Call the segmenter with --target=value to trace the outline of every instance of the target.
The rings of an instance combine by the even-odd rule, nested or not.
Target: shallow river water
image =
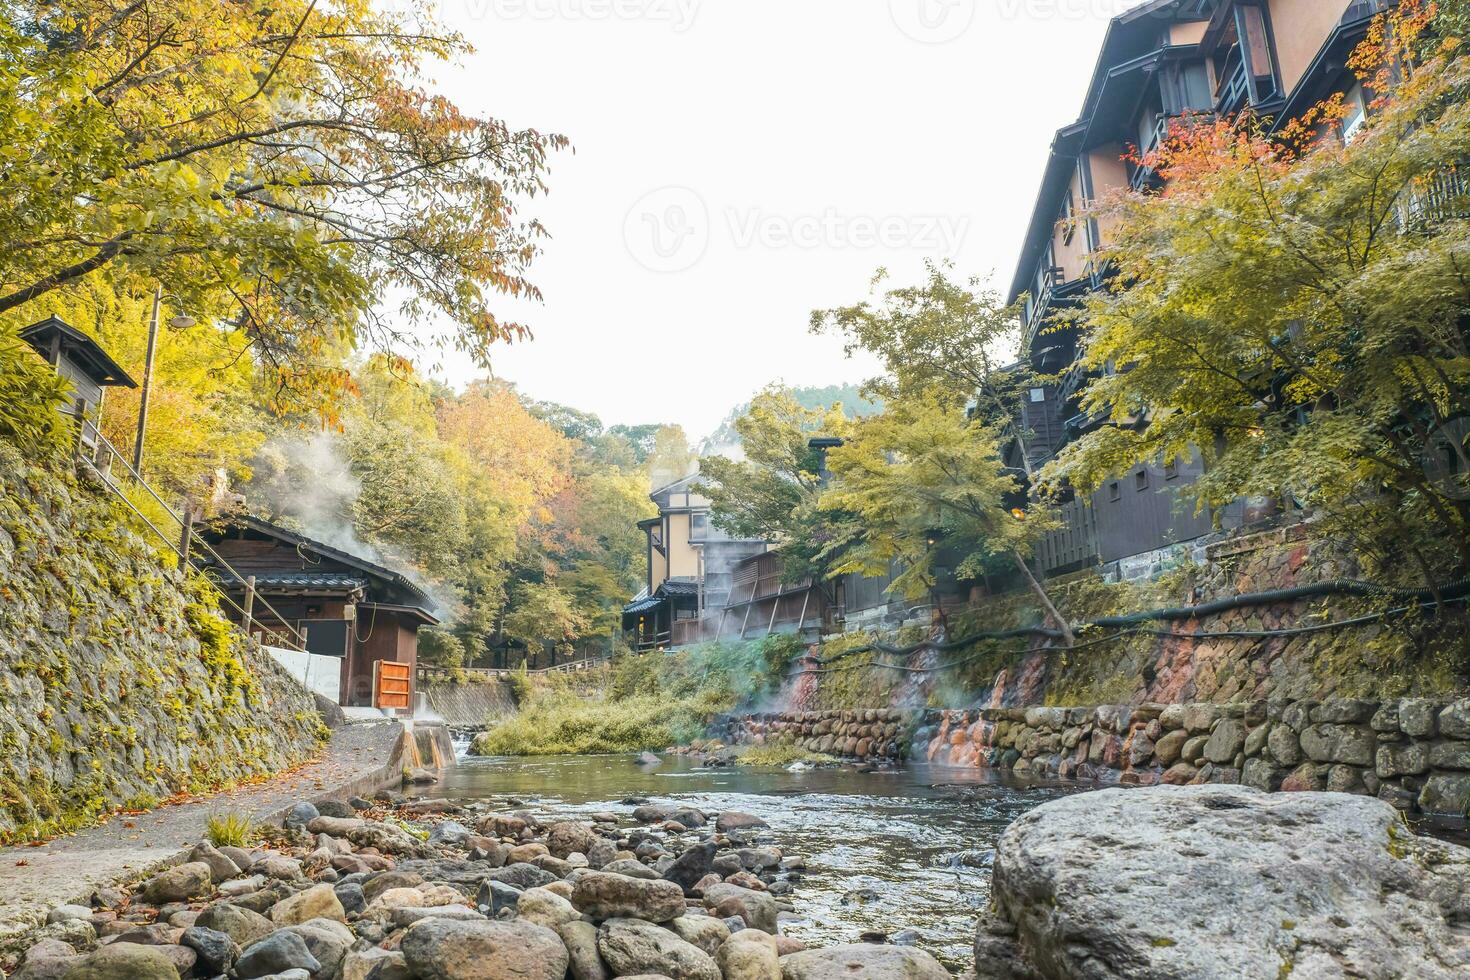
[[[673,755],[656,767],[642,766],[631,756],[575,756],[525,759],[465,757],[432,791],[434,795],[465,798],[514,796],[559,812],[632,811],[619,800],[632,796],[691,804],[707,811],[734,809],[757,814],[770,823],[775,841],[789,855],[803,855],[808,867],[789,897],[801,920],[785,924],[785,932],[813,943],[853,942],[866,929],[891,934],[910,928],[918,933],[918,944],[954,968],[969,966],[974,918],[988,898],[991,850],[1004,828],[1018,815],[1073,788],[999,781],[990,773],[915,765],[898,771],[864,773],[842,767],[792,772],[779,768],[704,769]]]

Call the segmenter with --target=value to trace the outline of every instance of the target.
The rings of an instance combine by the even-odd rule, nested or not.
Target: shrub
[[[205,836],[210,843],[217,847],[229,846],[240,847],[248,847],[255,835],[256,828],[250,818],[243,814],[237,812],[225,814],[213,814],[208,818]]]

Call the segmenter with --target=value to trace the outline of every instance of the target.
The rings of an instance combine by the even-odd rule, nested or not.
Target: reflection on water
[[[790,898],[801,920],[784,927],[790,935],[825,944],[856,941],[864,930],[893,934],[908,928],[917,931],[919,945],[954,967],[968,966],[976,911],[988,900],[991,848],[1011,819],[1073,788],[1024,783],[975,770],[939,769],[918,764],[900,771],[865,773],[846,768],[822,768],[797,773],[775,768],[702,769],[683,758],[670,756],[658,767],[644,767],[628,756],[580,756],[537,759],[466,758],[432,790],[435,795],[469,798],[510,795],[541,802],[560,811],[630,813],[632,806],[618,802],[631,795],[692,804],[708,811],[735,809],[763,816],[786,853],[804,856],[808,866]]]

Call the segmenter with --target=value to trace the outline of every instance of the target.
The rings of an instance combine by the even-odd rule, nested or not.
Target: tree
[[[527,583],[517,588],[512,610],[506,614],[504,622],[504,635],[533,653],[544,639],[551,640],[555,649],[566,650],[587,632],[589,623],[585,615],[578,611],[573,597],[565,591],[550,583]]]
[[[0,135],[6,179],[0,183],[0,313],[22,306],[95,274],[124,293],[136,279],[164,282],[190,311],[230,319],[252,341],[276,392],[341,382],[342,374],[315,361],[324,348],[356,336],[391,346],[406,325],[429,323],[437,315],[457,325],[453,341],[481,358],[492,342],[524,334],[522,325],[499,320],[490,307],[494,294],[537,295],[524,275],[542,229],[517,211],[523,200],[542,191],[548,155],[566,140],[470,115],[413,83],[424,64],[465,52],[464,40],[434,24],[425,6],[402,14],[381,12],[366,0],[217,3],[200,0],[156,0],[122,5],[96,0],[61,0],[57,3],[8,6],[0,24]],[[391,322],[372,312],[380,302],[401,297],[398,320]]]
[[[654,434],[647,459],[647,464],[651,486],[656,489],[682,479],[695,471],[697,464],[697,456],[691,448],[684,430],[678,425],[660,425]]]
[[[818,434],[839,435],[847,422],[838,404],[824,410],[803,407],[788,388],[772,385],[758,394],[732,426],[744,451],[742,460],[714,454],[700,459],[700,477],[694,489],[711,500],[711,519],[716,526],[738,538],[763,539],[781,544],[783,575],[793,581],[821,571],[815,559],[825,544],[824,520],[816,507],[822,484],[821,455],[809,448],[809,440]]]
[[[1470,157],[1470,59],[1453,56],[1459,41],[1446,39],[1417,69],[1401,74],[1424,21],[1412,7],[1381,24],[1354,62],[1379,96],[1365,126],[1346,146],[1340,136],[1341,101],[1331,99],[1285,130],[1285,139],[1268,140],[1249,125],[1226,122],[1177,129],[1155,161],[1168,181],[1162,193],[1121,193],[1100,206],[1114,233],[1102,257],[1116,266],[1115,288],[1088,299],[1077,320],[1085,333],[1084,364],[1098,375],[1082,393],[1084,411],[1105,413],[1112,423],[1065,449],[1046,474],[1085,491],[1139,462],[1203,454],[1207,472],[1191,489],[1200,506],[1220,506],[1242,496],[1263,495],[1302,505],[1351,542],[1380,575],[1411,568],[1429,586],[1470,566],[1470,356],[1465,325],[1470,314],[1470,203],[1458,164]]]
[[[995,557],[1012,561],[1069,647],[1074,642],[1072,631],[1030,569],[1027,561],[1039,536],[1057,526],[1053,517],[1037,507],[1029,511],[1007,508],[1023,497],[1023,488],[1001,459],[1002,426],[965,418],[963,411],[930,397],[892,401],[884,413],[855,423],[844,444],[829,451],[828,462],[834,480],[821,497],[821,509],[843,514],[845,533],[828,547],[836,573],[884,575],[895,561],[903,570],[890,587],[910,598],[920,598],[933,587],[936,547],[941,544],[962,554],[954,573],[960,578],[979,578]]]
[[[208,488],[246,481],[250,475],[249,461],[264,440],[269,421],[259,410],[256,367],[245,353],[250,343],[243,333],[226,325],[200,321],[184,329],[166,325],[171,312],[165,307],[158,339],[150,397],[144,475],[157,490],[176,497],[202,497]],[[96,339],[136,380],[143,377],[152,292],[119,292],[97,277],[52,292],[38,308],[16,309],[3,317],[20,327],[43,314],[54,314]],[[138,426],[140,390],[118,387],[108,390],[102,420],[103,435],[130,459]]]
[[[976,414],[983,419],[1014,419],[1021,393],[1036,383],[1028,363],[1018,360],[1018,311],[976,277],[960,282],[951,279],[952,266],[926,261],[926,279],[921,285],[890,288],[874,301],[811,312],[811,332],[841,334],[848,356],[862,349],[882,360],[888,373],[865,383],[863,393],[879,399],[929,398],[948,406],[961,407],[974,401]],[[879,269],[870,283],[873,294],[889,279],[886,270]],[[1030,466],[1024,447],[1025,432],[1015,432],[1022,441],[1022,459]]]

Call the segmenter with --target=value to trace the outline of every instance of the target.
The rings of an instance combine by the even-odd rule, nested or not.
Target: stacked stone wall
[[[1383,701],[1342,699],[1230,703],[1158,704],[978,709],[929,712],[914,737],[919,756],[937,764],[997,769],[1043,777],[1058,777],[1124,785],[1239,783],[1268,791],[1321,790],[1374,795],[1405,811],[1462,817],[1470,813],[1470,700],[1403,699]]]
[[[861,760],[900,759],[909,755],[915,730],[922,718],[922,713],[885,708],[748,714],[728,718],[716,727],[715,734],[729,744],[794,746],[810,752]]]
[[[133,529],[120,505],[101,488],[55,468],[27,461],[8,443],[0,442],[0,748],[0,840],[8,841],[82,827],[114,807],[147,808],[178,792],[197,792],[268,775],[302,761],[318,748],[325,730],[312,695],[258,646],[244,642],[219,614],[213,587],[196,578],[184,582]]]

